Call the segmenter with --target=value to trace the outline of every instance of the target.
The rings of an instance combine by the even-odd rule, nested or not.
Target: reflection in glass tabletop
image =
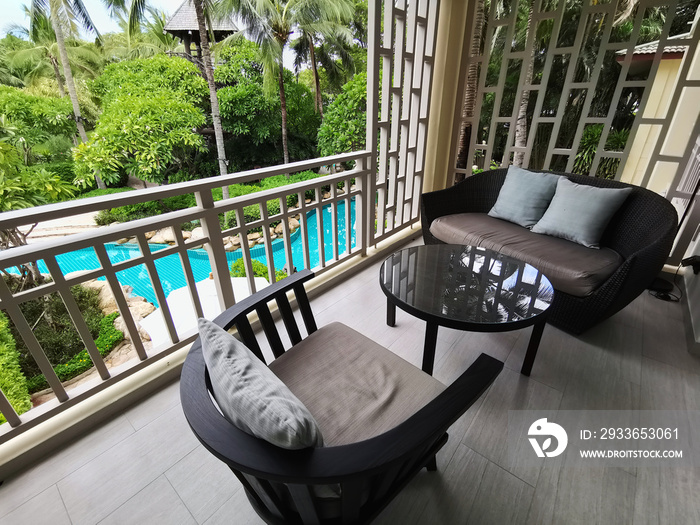
[[[393,299],[399,307],[422,318],[431,317],[441,325],[449,326],[455,323],[459,325],[454,328],[469,329],[461,324],[496,324],[525,322],[545,311],[551,304],[553,297],[553,287],[544,275],[531,265],[491,250],[472,246],[446,245],[432,245],[408,248],[393,254],[383,264],[380,271],[380,283],[385,294]],[[498,330],[509,330],[502,325]],[[482,330],[490,331],[486,326]]]
[[[486,332],[509,331],[534,326],[520,372],[529,377],[546,321],[547,311],[553,300],[554,292],[551,283],[541,272],[529,264],[488,249],[471,246],[437,244],[404,249],[387,258],[380,268],[380,286],[387,298],[387,324],[395,327],[397,307],[426,322],[422,370],[432,375],[439,326],[469,331]]]

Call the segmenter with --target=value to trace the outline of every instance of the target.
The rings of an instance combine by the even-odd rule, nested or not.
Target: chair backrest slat
[[[293,287],[298,306],[302,316],[307,332],[309,335],[316,331],[317,327],[303,283],[300,283]]]
[[[290,304],[286,294],[284,294],[277,297],[277,304],[282,316],[283,321],[292,344],[294,345],[301,342],[302,338]]]
[[[314,504],[314,498],[310,486],[298,484],[289,484],[288,487],[296,508],[302,518],[304,524],[313,525],[320,525],[320,520],[319,515]]]
[[[262,361],[266,362],[263,356],[260,346],[253,330],[246,316],[242,315],[236,320],[235,325],[243,343]]]
[[[260,321],[275,358],[279,357],[284,354],[285,350],[283,345],[273,318],[267,304],[261,304],[256,310]]]
[[[292,521],[293,517],[288,508],[281,500],[280,497],[273,487],[271,482],[262,478],[258,478],[246,473],[242,473],[246,481],[246,485],[250,487],[257,500],[262,502],[264,508],[268,509],[274,515],[283,520]]]
[[[358,521],[363,497],[367,497],[367,479],[361,480],[356,479],[347,481],[342,484],[341,501],[341,509],[342,523],[354,523]],[[368,496],[374,500],[375,496],[373,493]]]

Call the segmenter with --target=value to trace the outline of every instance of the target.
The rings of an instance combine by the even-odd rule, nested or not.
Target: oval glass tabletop
[[[491,250],[472,246],[448,245],[430,245],[407,248],[388,257],[380,269],[380,284],[387,297],[401,308],[418,317],[456,328],[492,331],[515,329],[517,325],[529,325],[552,304],[554,293],[551,283],[541,272],[531,265]]]

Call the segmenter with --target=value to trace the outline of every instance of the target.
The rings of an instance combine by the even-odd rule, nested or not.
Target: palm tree
[[[310,63],[314,81],[315,105],[315,111],[323,117],[323,110],[318,66],[319,61],[331,80],[335,83],[348,72],[354,72],[354,64],[352,55],[348,52],[352,39],[349,29],[338,24],[331,24],[323,28],[323,41],[320,45],[316,45],[317,35],[311,32],[311,28],[301,27],[301,37],[292,42],[291,47],[295,55],[294,65],[297,72],[306,61]],[[337,63],[336,56],[341,59],[342,67]]]
[[[228,172],[219,107],[214,78],[210,51],[209,36],[207,29],[208,14],[214,9],[210,0],[190,0],[194,5],[198,23],[204,73],[208,83],[212,110],[212,119],[215,135],[215,140],[217,148],[217,156],[220,174],[224,175]],[[145,12],[148,8],[146,0],[133,0],[128,11],[129,15],[129,33],[133,34],[138,31]],[[111,9],[113,13],[125,12],[126,7],[125,0],[104,0],[105,4]],[[222,199],[229,199],[228,184],[222,188]],[[154,27],[158,27],[157,19]],[[154,14],[153,9],[150,14]]]
[[[58,47],[54,31],[48,16],[40,9],[36,10],[34,22],[29,28],[13,26],[11,30],[27,38],[30,43],[26,48],[7,53],[11,66],[26,70],[23,83],[28,86],[37,84],[43,78],[52,76],[55,78],[60,96],[66,96],[65,86],[60,64]],[[90,46],[75,40],[68,43],[67,50],[70,61],[71,68],[78,70],[89,77],[96,77],[101,69],[102,57]],[[25,6],[26,15],[31,16],[30,10]]]
[[[97,31],[84,5],[82,0],[32,0],[30,23],[30,31],[33,31],[34,24],[41,24],[42,16],[48,13],[55,36],[67,91],[72,104],[76,124],[80,138],[84,142],[88,141],[84,127],[79,105],[77,94],[68,56],[65,39],[65,29],[71,34],[77,34],[77,24],[79,23],[88,31]],[[95,179],[99,188],[107,187],[96,173]]]
[[[323,34],[328,26],[341,24],[352,17],[354,5],[343,0],[220,0],[220,9],[226,13],[235,13],[242,21],[250,38],[260,46],[263,57],[266,76],[270,78],[276,74],[278,78],[282,126],[282,140],[284,163],[289,163],[289,154],[287,140],[287,109],[284,82],[283,50],[289,42],[291,34],[296,30],[305,31],[309,34]]]
[[[223,130],[221,122],[220,111],[214,78],[211,58],[208,32],[206,27],[205,10],[205,4],[208,12],[212,9],[209,0],[193,0],[199,28],[200,42],[200,48],[202,51],[202,60],[210,94],[212,121],[215,133],[215,138],[217,149],[217,155],[220,173],[222,176],[228,172],[223,135]],[[229,194],[228,185],[222,186],[222,199],[229,199]]]

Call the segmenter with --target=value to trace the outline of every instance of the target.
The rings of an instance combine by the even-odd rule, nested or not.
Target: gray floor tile
[[[149,403],[138,403],[125,411],[124,415],[131,423],[136,430],[140,429],[155,419],[168,410],[180,404],[179,389],[179,381],[174,381],[155,392],[149,395]]]
[[[4,515],[54,484],[113,447],[135,432],[131,424],[124,416],[120,415],[101,425],[97,426],[90,432],[66,446],[55,452],[47,458],[18,475],[6,480],[0,487],[0,516]]]
[[[0,518],[0,525],[70,525],[71,523],[64,505],[58,490],[55,485],[53,485],[32,498],[8,514]]]
[[[170,483],[198,523],[202,523],[210,517],[228,500],[237,492],[243,490],[242,486],[231,470],[202,446],[199,446],[168,470],[165,474]]]
[[[466,522],[467,524],[484,525],[499,525],[504,524],[517,525],[526,521],[528,509],[534,493],[534,488],[493,463],[489,462],[486,468],[483,478]]]
[[[99,523],[103,525],[140,525],[144,524],[155,525],[196,525],[197,521],[192,516],[173,488],[164,476],[160,476],[155,480]]]
[[[264,521],[256,514],[246,496],[244,491],[238,491],[220,507],[216,511],[208,520],[204,522],[204,525],[264,525]]]
[[[675,468],[666,467],[662,468],[638,468],[636,497],[634,503],[634,525],[663,525],[667,524],[682,525],[692,525],[700,523],[700,494],[697,489],[700,485],[700,468]]]
[[[504,369],[495,381],[486,395],[462,442],[476,452],[534,486],[541,468],[524,463],[519,459],[528,456],[508,449],[508,412],[518,410],[556,410],[560,405],[562,393],[509,369]],[[520,445],[529,448],[529,443],[525,442]]]
[[[193,450],[198,444],[187,424],[179,406],[171,409],[158,418],[115,446],[108,452],[101,455],[60,481],[58,485],[72,521],[74,525],[98,522],[110,514]]]

